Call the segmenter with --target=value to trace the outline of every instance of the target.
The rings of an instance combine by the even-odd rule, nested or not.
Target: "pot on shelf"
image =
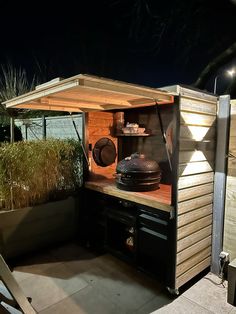
[[[130,191],[148,191],[155,190],[159,188],[159,184],[161,177],[161,170],[158,164],[155,160],[151,160],[146,158],[144,154],[135,153],[130,156],[122,160],[117,164],[116,171],[116,184],[119,189]]]

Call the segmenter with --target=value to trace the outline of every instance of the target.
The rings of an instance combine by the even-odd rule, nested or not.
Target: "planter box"
[[[78,199],[74,197],[69,197],[67,199],[48,203],[31,207],[0,212],[0,253],[6,258],[11,258],[36,249],[45,247],[51,244],[67,240],[75,236],[77,228],[78,206]]]

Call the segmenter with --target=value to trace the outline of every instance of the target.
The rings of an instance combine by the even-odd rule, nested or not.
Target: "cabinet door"
[[[166,268],[168,256],[168,221],[157,215],[150,213],[141,211],[139,216],[138,229],[138,264],[140,267],[153,274],[165,276],[166,272]]]
[[[85,190],[83,197],[83,205],[80,210],[79,215],[79,224],[78,229],[80,243],[85,246],[90,247],[94,249],[99,251],[104,249],[105,240],[106,232],[106,201],[103,196],[103,195],[89,190]]]

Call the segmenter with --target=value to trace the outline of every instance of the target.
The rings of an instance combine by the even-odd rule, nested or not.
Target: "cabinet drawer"
[[[163,234],[167,234],[168,226],[168,221],[165,220],[157,216],[146,214],[148,213],[141,213],[139,216],[139,223],[140,227],[145,227],[154,231],[155,232]]]

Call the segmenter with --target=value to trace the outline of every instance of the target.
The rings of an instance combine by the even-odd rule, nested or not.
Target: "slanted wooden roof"
[[[153,88],[151,88],[128,83],[86,75],[80,74],[64,80],[56,79],[41,85],[40,85],[33,91],[4,102],[7,108],[19,108],[37,110],[50,110],[74,112],[86,111],[120,109],[126,109],[135,107],[155,105],[155,103],[162,104],[166,104],[173,103],[174,97],[171,93]]]

